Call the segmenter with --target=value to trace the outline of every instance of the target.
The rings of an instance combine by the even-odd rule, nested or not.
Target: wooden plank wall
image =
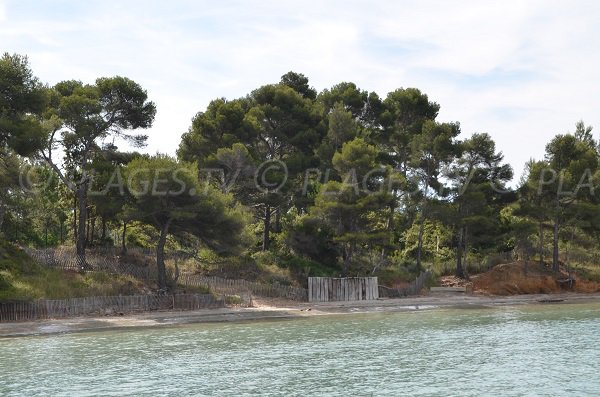
[[[379,298],[378,283],[377,277],[340,278],[316,277],[308,277],[308,302],[348,301],[369,300],[375,300]]]

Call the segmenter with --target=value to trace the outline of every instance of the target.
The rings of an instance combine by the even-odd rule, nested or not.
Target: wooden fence
[[[299,288],[276,284],[268,284],[236,279],[227,279],[216,277],[209,277],[192,274],[181,274],[178,279],[178,283],[185,286],[206,287],[218,294],[228,294],[237,295],[245,293],[255,295],[253,296],[284,298],[299,301],[307,301],[307,290],[303,288]]]
[[[54,248],[38,249],[24,248],[25,252],[35,260],[42,265],[62,270],[73,271],[100,271],[115,274],[123,274],[130,275],[139,279],[149,280],[151,276],[150,268],[152,263],[148,262],[145,266],[140,266],[121,262],[118,256],[105,254],[86,253],[85,262],[80,258],[76,254],[73,249],[61,247],[62,248]]]
[[[115,250],[103,249],[86,253],[84,269],[73,248],[69,247],[55,248],[39,249],[23,248],[29,255],[42,265],[63,270],[82,271],[100,271],[113,274],[125,274],[147,281],[156,279],[156,266],[154,262],[154,258],[150,257],[145,267],[121,262]],[[251,306],[251,295],[263,297],[274,297],[302,301],[307,301],[307,289],[276,284],[268,284],[236,279],[227,279],[216,277],[209,277],[192,274],[178,274],[177,284],[184,286],[203,286],[218,294],[238,295],[246,305]],[[170,269],[166,269],[170,279],[174,279]]]
[[[389,298],[394,298],[410,296],[418,295],[424,287],[426,282],[431,276],[431,271],[425,271],[420,273],[418,277],[414,281],[410,283],[408,287],[395,289],[396,288],[390,288],[383,286],[379,286],[379,296]]]
[[[378,287],[378,281],[377,277],[341,278],[315,277],[308,277],[308,302],[315,302],[340,301],[375,300],[379,298]]]
[[[54,318],[62,318],[92,315],[114,315],[118,314],[159,310],[193,310],[209,308],[218,308],[225,307],[226,296],[215,297],[211,294],[177,294],[175,295],[150,295],[116,296],[73,298],[58,300],[48,300],[5,302],[0,302],[0,322],[25,321]]]

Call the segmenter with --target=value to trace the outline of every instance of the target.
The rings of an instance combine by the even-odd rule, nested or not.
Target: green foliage
[[[0,240],[0,270],[9,272],[18,275],[31,275],[39,273],[41,271],[41,267],[31,259],[28,255],[13,244]]]
[[[66,225],[67,215],[60,183],[52,171],[47,166],[28,163],[12,152],[7,152],[5,157],[0,158],[0,230],[6,239],[27,244],[34,244],[44,246],[54,245],[62,242],[66,237]]]
[[[215,153],[220,148],[229,147],[236,143],[245,142],[249,139],[249,130],[244,119],[247,105],[247,101],[243,100],[226,101],[225,99],[220,98],[210,102],[205,112],[200,112],[193,118],[191,126],[187,133],[183,134],[181,143],[178,152],[179,158],[188,161],[197,161],[202,166],[210,155]]]
[[[453,242],[453,234],[451,229],[439,220],[426,220],[424,226],[423,241],[424,261],[433,265],[450,262],[454,255],[452,248]],[[410,228],[404,231],[401,238],[403,249],[398,252],[398,259],[402,261],[399,263],[409,264],[412,262],[418,247],[419,224],[413,223]]]
[[[282,260],[282,264],[286,267],[291,269],[292,273],[300,277],[303,284],[306,278],[307,277],[330,277],[339,275],[339,268],[335,262],[329,262],[313,260],[303,257],[294,255]]]
[[[285,258],[274,252],[266,251],[260,251],[252,254],[251,257],[254,261],[257,270],[259,274],[258,280],[266,283],[273,284],[290,285],[295,282],[293,271],[297,269],[290,269],[289,263],[286,263]]]
[[[138,221],[155,227],[159,235],[157,247],[157,260],[160,288],[166,288],[166,280],[164,262],[164,248],[169,234],[181,238],[194,237],[198,243],[222,253],[236,253],[242,245],[244,236],[242,233],[247,222],[245,210],[235,203],[232,196],[223,193],[209,185],[202,186],[196,176],[196,167],[189,163],[180,163],[168,156],[159,155],[151,157],[139,157],[130,162],[125,169],[130,192],[135,200],[128,213],[129,217]]]
[[[347,110],[342,102],[337,102],[327,117],[328,125],[328,131],[321,144],[317,149],[317,154],[321,161],[321,166],[330,166],[332,158],[337,151],[341,149],[342,145],[352,140],[358,136],[359,130],[359,125],[354,118],[353,114]]]
[[[243,299],[238,295],[226,295],[225,298],[225,303],[228,305],[234,305],[241,304],[243,303]]]
[[[317,102],[321,104],[326,114],[330,112],[339,102],[344,106],[345,110],[349,111],[356,120],[360,120],[360,126],[364,128],[364,132],[367,133],[374,127],[378,125],[378,118],[382,111],[383,106],[381,100],[375,92],[369,92],[359,89],[353,82],[343,82],[333,86],[332,88],[323,90],[317,97]]]
[[[285,242],[293,254],[299,256],[303,256],[312,262],[324,264],[326,266],[331,266],[337,264],[338,260],[338,248],[334,240],[334,236],[333,232],[327,224],[320,221],[320,219],[306,215],[296,218],[285,234]]]
[[[445,208],[440,219],[445,218],[447,223],[452,229],[457,239],[456,270],[456,276],[465,277],[463,257],[466,262],[470,249],[479,252],[497,249],[501,244],[501,240],[507,238],[503,234],[501,212],[503,207],[513,201],[516,197],[505,185],[512,177],[512,170],[509,165],[502,164],[503,154],[496,152],[495,144],[488,134],[475,134],[460,144],[462,154],[448,170],[447,176],[452,183],[451,191],[453,202]]]
[[[147,136],[130,132],[139,128],[148,128],[152,125],[156,111],[154,103],[147,100],[147,93],[142,87],[128,78],[118,76],[110,78],[98,78],[94,85],[85,85],[79,81],[72,80],[60,82],[50,91],[50,102],[48,108],[44,113],[44,127],[47,139],[40,153],[42,157],[76,198],[78,206],[77,230],[75,231],[77,252],[80,261],[85,267],[85,249],[88,242],[86,223],[93,218],[88,215],[88,196],[93,172],[90,168],[95,157],[104,152],[117,151],[113,145],[102,147],[102,142],[112,137],[124,140],[135,147],[142,147],[145,143]],[[59,161],[55,155],[56,150],[62,150],[64,157]]]
[[[126,237],[126,246],[148,248],[150,249],[155,248],[159,234],[156,229],[156,228],[151,225],[136,221],[131,221],[127,229],[128,231]],[[130,212],[126,212],[128,217],[134,216]],[[127,211],[131,211],[130,207],[125,210]]]
[[[309,86],[309,81],[307,77],[300,73],[296,73],[291,71],[281,76],[281,84],[285,85],[293,89],[304,97],[308,99],[314,100],[316,98],[317,94],[316,90]]]
[[[141,283],[132,277],[120,275],[119,276],[98,272],[82,274],[51,269],[40,266],[19,248],[9,243],[0,240],[0,301],[7,300],[27,300],[44,298],[49,299],[56,299],[89,296],[103,296],[140,293],[144,287]]]
[[[33,74],[26,56],[4,53],[0,59],[0,151],[7,146],[22,155],[29,155],[35,152],[41,146],[44,136],[41,126],[37,117],[44,111],[47,101],[47,92],[45,88]]]
[[[219,181],[222,188],[230,189],[236,199],[253,209],[255,217],[263,222],[262,249],[268,250],[271,240],[271,229],[275,226],[275,232],[280,232],[276,222],[272,225],[273,215],[280,216],[293,205],[294,191],[306,168],[318,165],[318,160],[313,153],[323,136],[323,131],[320,108],[313,99],[304,77],[299,74],[289,73],[282,77],[282,83],[262,86],[251,92],[247,97],[232,101],[221,99],[211,102],[206,112],[198,113],[190,129],[183,137],[178,153],[180,159],[196,161],[202,174],[204,166],[223,170],[223,178]],[[301,197],[297,205],[306,206]]]
[[[340,152],[336,152],[333,157],[332,162],[334,167],[347,182],[355,184],[360,189],[365,187],[360,184],[365,181],[365,177],[367,177],[369,172],[376,168],[377,164],[376,161],[377,151],[375,147],[367,144],[362,138],[357,138],[344,144]]]
[[[578,266],[574,269],[577,271],[578,276],[582,279],[595,282],[600,283],[600,266],[596,265],[595,266],[589,265],[587,266]]]
[[[584,266],[600,262],[597,242],[600,237],[600,166],[599,145],[590,126],[578,121],[573,134],[559,134],[547,144],[545,159],[530,162],[517,190],[507,188],[513,175],[490,135],[479,133],[460,139],[460,124],[436,121],[440,106],[417,88],[395,88],[384,99],[347,81],[317,92],[302,73],[288,72],[275,84],[266,84],[237,99],[217,98],[195,116],[178,149],[178,160],[162,155],[150,156],[124,152],[108,142],[118,137],[139,148],[147,138],[134,130],[151,126],[157,110],[141,86],[126,77],[100,78],[93,85],[70,79],[47,88],[33,76],[26,57],[5,54],[0,60],[0,236],[20,243],[47,246],[77,239],[77,250],[81,257],[88,245],[122,243],[156,249],[161,288],[166,286],[164,266],[175,266],[164,258],[164,249],[184,249],[198,257],[177,263],[188,270],[286,284],[302,284],[308,275],[377,275],[389,285],[411,280],[426,266],[437,275],[453,273],[464,276],[510,258],[545,260],[551,250],[556,271],[560,262]],[[98,290],[110,280],[76,279],[65,289]],[[2,270],[0,285],[11,289],[23,270],[28,266]],[[28,169],[27,189],[20,189],[19,169]],[[21,157],[37,152],[47,165]]]
[[[404,267],[394,267],[390,266],[385,268],[379,269],[376,273],[372,274],[378,278],[378,283],[391,288],[395,287],[395,284],[402,282],[408,283],[414,280],[418,275],[413,272],[408,271],[408,269]]]
[[[519,213],[528,216],[536,221],[542,231],[539,233],[540,261],[543,257],[543,229],[552,227],[552,261],[554,270],[559,271],[560,251],[560,235],[565,226],[581,227],[591,234],[597,234],[600,227],[597,215],[600,211],[600,202],[596,193],[597,187],[600,186],[599,157],[598,149],[590,135],[592,129],[585,129],[583,123],[578,123],[575,135],[568,134],[555,136],[546,146],[546,158],[542,161],[529,163],[526,178],[521,189],[521,198]]]
[[[454,256],[457,266],[478,267],[490,255],[515,250],[528,257],[534,250],[535,224],[519,206],[513,207],[518,194],[505,187],[513,176],[488,134],[476,134],[462,141],[457,140],[460,130],[459,123],[441,123],[434,121],[441,107],[416,88],[403,88],[393,91],[383,100],[349,82],[340,83],[319,93],[312,104],[313,96],[305,76],[291,72],[282,77],[280,84],[262,86],[243,99],[231,101],[217,100],[198,116],[204,123],[194,123],[184,138],[180,151],[203,164],[223,169],[219,183],[231,188],[237,200],[255,209],[254,236],[262,235],[262,244],[254,245],[278,254],[276,264],[281,265],[281,258],[292,256],[308,262],[306,268],[322,265],[361,271],[391,268],[396,260],[391,253],[397,251],[402,262],[410,269],[419,269],[423,260],[434,266],[448,267]],[[283,160],[289,168],[287,183],[277,193],[257,194],[253,178],[259,163],[271,159]],[[596,147],[589,128],[581,123],[577,127],[578,139],[591,148]],[[578,212],[589,219],[585,226],[591,231],[596,223],[593,207],[578,205]],[[576,171],[594,165],[583,157]],[[314,156],[318,159],[319,173],[310,170]],[[274,172],[272,182],[281,182],[281,175]],[[526,202],[534,203],[538,198],[532,193]],[[223,112],[226,107],[236,108],[234,113]],[[312,139],[318,136],[323,138],[319,145]],[[195,141],[199,151],[189,150]],[[311,172],[312,179],[301,178]],[[579,155],[572,151],[567,157]]]
[[[363,248],[380,246],[386,239],[387,235],[383,227],[382,217],[380,211],[390,199],[389,194],[376,188],[381,179],[375,178],[370,175],[372,170],[377,170],[377,150],[359,137],[352,141],[345,143],[340,151],[335,154],[332,161],[334,166],[343,178],[343,182],[331,181],[324,184],[321,188],[310,211],[310,215],[323,223],[324,230],[328,230],[331,235],[331,239],[337,246],[342,258],[342,274],[347,275],[351,264],[359,259]]]

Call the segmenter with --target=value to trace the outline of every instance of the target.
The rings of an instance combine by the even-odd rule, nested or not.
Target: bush
[[[274,266],[279,266],[279,258],[275,254],[270,251],[260,251],[252,254],[251,256],[255,261],[259,268],[264,268]]]
[[[413,281],[416,277],[404,267],[396,267],[388,267],[377,270],[374,275],[378,277],[378,284],[391,287],[399,283],[405,282],[409,282]]]
[[[97,272],[82,274],[74,272],[64,271],[43,267],[37,263],[18,247],[6,242],[0,241],[0,300],[25,300],[45,298],[50,299],[56,299],[76,297],[129,294],[139,293],[144,290],[144,285],[133,277],[122,275],[113,275],[101,272]]]
[[[243,299],[238,295],[226,295],[225,298],[225,304],[232,305],[238,305],[243,303]]]
[[[339,273],[339,267],[335,266],[330,267],[307,258],[296,256],[292,256],[284,260],[285,265],[290,268],[291,271],[299,277],[328,277],[333,276]]]
[[[433,265],[431,269],[434,276],[435,277],[454,275],[456,271],[456,263],[454,262],[445,262],[441,263],[438,263]]]
[[[600,282],[600,266],[589,266],[587,267],[579,266],[575,268],[575,272],[577,273],[578,277],[584,280],[595,282]]]
[[[307,216],[303,216],[296,219],[291,228],[284,235],[286,245],[290,248],[292,253],[309,258],[313,261],[325,264],[336,264],[338,260],[338,251],[337,246],[333,241],[333,232],[317,218]]]

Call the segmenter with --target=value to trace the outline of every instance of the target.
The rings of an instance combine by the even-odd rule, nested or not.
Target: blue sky
[[[52,1],[0,0],[0,50],[28,55],[35,74],[49,85],[68,78],[91,82],[100,76],[125,75],[143,85],[159,111],[150,135],[148,151],[174,153],[195,112],[204,110],[210,99],[240,97],[262,84],[275,82],[290,69],[305,74],[318,91],[343,81],[352,81],[365,90],[376,91],[383,97],[397,87],[418,87],[441,105],[440,121],[460,121],[464,137],[476,132],[490,132],[519,176],[528,158],[542,158],[545,144],[557,133],[572,131],[580,118],[600,131],[600,2],[596,1],[356,1],[107,1]]]

